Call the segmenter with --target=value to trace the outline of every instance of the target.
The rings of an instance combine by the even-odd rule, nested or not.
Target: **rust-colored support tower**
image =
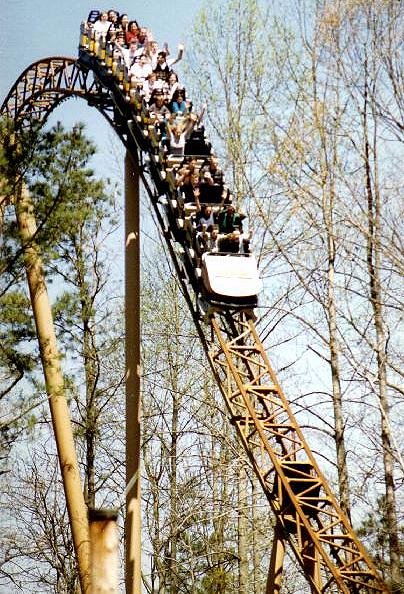
[[[356,537],[348,520],[339,506],[317,464],[275,376],[251,318],[245,314],[228,314],[211,316],[212,339],[209,354],[212,368],[229,410],[231,423],[235,425],[276,518],[275,535],[267,586],[267,594],[280,591],[285,544],[291,547],[314,593],[318,594],[337,591],[348,594],[361,592],[376,593],[389,591],[377,576],[377,571],[364,548]]]

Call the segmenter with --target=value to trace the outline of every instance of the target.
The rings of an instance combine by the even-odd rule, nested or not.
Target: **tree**
[[[393,543],[391,579],[397,579],[398,542],[394,516],[395,469],[390,408],[398,405],[400,377],[397,338],[399,297],[398,293],[401,245],[394,228],[399,219],[399,206],[389,198],[400,188],[394,167],[399,148],[397,141],[401,109],[400,92],[396,89],[401,73],[394,34],[402,18],[395,2],[330,2],[319,0],[307,1],[298,5],[289,2],[282,12],[262,2],[230,2],[203,11],[194,33],[195,59],[191,69],[199,77],[209,99],[208,127],[221,149],[225,165],[234,157],[235,168],[227,167],[238,201],[248,213],[254,230],[253,250],[259,253],[265,288],[263,303],[271,308],[258,322],[266,343],[277,347],[273,354],[302,427],[311,432],[310,442],[324,463],[330,482],[337,473],[341,505],[349,516],[359,498],[364,515],[370,503],[364,496],[365,491],[377,492],[380,464],[384,455],[384,482],[390,493],[391,535]],[[381,430],[381,440],[377,444],[374,435]],[[389,129],[392,134],[387,144],[384,139]]]
[[[100,502],[117,499],[108,492],[108,486],[119,484],[119,475],[111,476],[119,461],[116,450],[119,445],[103,444],[105,438],[110,438],[111,431],[102,431],[102,426],[113,422],[109,412],[118,402],[116,398],[121,389],[123,372],[119,363],[111,374],[108,361],[103,362],[103,357],[117,350],[117,344],[120,337],[119,325],[110,325],[112,317],[119,314],[119,309],[114,311],[104,294],[111,286],[106,281],[108,274],[105,264],[106,256],[101,256],[101,244],[105,244],[115,225],[114,214],[103,183],[96,179],[88,164],[94,149],[85,137],[79,125],[69,134],[59,125],[52,130],[41,135],[37,148],[36,158],[31,165],[27,179],[38,224],[32,240],[24,237],[24,251],[28,247],[41,252],[50,278],[58,281],[54,310],[65,361],[70,373],[65,377],[65,385],[71,399],[71,411],[76,428],[75,435],[86,478],[86,497],[88,503],[94,504],[97,491]],[[7,560],[6,571],[13,580],[12,562],[19,554],[27,564],[31,549],[24,548],[22,537],[14,548],[14,557]],[[60,586],[57,567],[53,566],[58,591],[75,592],[77,575],[73,575]],[[48,538],[43,542],[62,557],[71,555],[71,550],[63,550],[64,540],[51,542]],[[37,488],[46,483],[45,477],[32,485],[35,501],[42,496]],[[37,524],[42,526],[41,507],[33,507],[31,513],[39,518]],[[82,354],[83,366],[74,370],[77,354]],[[96,459],[96,447],[101,454]],[[119,418],[115,416],[115,430]],[[41,409],[46,421],[48,415]],[[54,583],[50,576],[49,585]],[[65,521],[61,515],[60,522]]]

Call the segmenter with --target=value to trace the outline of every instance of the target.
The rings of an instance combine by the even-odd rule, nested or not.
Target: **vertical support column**
[[[90,531],[91,571],[91,594],[118,594],[118,550],[119,542],[117,526],[117,510],[89,509]]]
[[[274,529],[274,537],[271,555],[270,564],[267,581],[266,590],[266,594],[280,594],[283,571],[283,565],[285,554],[285,549],[286,545],[284,537],[282,533],[282,528],[277,524]]]
[[[125,334],[126,338],[125,361],[126,393],[126,481],[127,487],[125,528],[126,594],[140,594],[141,590],[141,505],[140,482],[140,303],[140,247],[139,224],[139,178],[138,163],[134,162],[133,157],[127,152],[125,159],[125,319],[126,327]]]

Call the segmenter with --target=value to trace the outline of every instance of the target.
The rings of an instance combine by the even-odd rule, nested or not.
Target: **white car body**
[[[253,254],[213,253],[205,253],[202,257],[202,262],[201,266],[202,274],[202,278],[207,294],[215,298],[222,297],[227,299],[232,298],[239,300],[245,298],[256,297],[261,289],[261,281],[258,274],[256,259]]]

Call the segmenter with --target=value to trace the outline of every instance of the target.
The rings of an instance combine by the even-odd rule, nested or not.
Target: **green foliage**
[[[16,133],[14,126],[14,122],[10,120],[2,120],[0,123],[0,193],[2,202],[6,201],[14,196],[16,189],[23,179],[31,171],[36,159],[36,151],[41,135],[39,123],[33,122],[31,127],[27,130],[21,129]]]
[[[38,146],[38,153],[29,186],[35,207],[39,230],[39,240],[43,249],[47,248],[49,256],[56,258],[61,255],[59,247],[63,246],[63,258],[69,260],[69,251],[84,232],[88,234],[88,239],[96,233],[109,207],[108,195],[101,180],[96,179],[89,163],[96,149],[83,134],[83,125],[76,125],[72,132],[66,131],[60,123],[42,136]]]
[[[96,242],[105,220],[109,221],[108,232],[113,222],[113,210],[104,183],[96,178],[89,164],[96,148],[85,138],[83,125],[78,125],[70,132],[58,124],[49,131],[40,131],[34,126],[30,131],[20,131],[15,135],[11,122],[3,122],[0,128],[1,145],[0,152],[0,163],[2,231],[0,277],[0,371],[2,382],[2,397],[7,397],[7,414],[2,429],[6,441],[12,443],[12,438],[22,427],[35,426],[37,414],[29,411],[36,405],[38,394],[43,393],[41,388],[35,388],[37,368],[37,350],[33,342],[36,336],[29,301],[22,288],[24,274],[23,255],[24,251],[20,243],[14,210],[14,202],[23,181],[29,189],[34,205],[37,228],[35,240],[42,256],[48,283],[57,278],[68,284],[56,300],[54,312],[56,323],[64,340],[62,352],[77,351],[77,330],[84,315],[88,321],[94,314],[93,300],[103,286],[100,280],[103,263],[96,253]],[[17,384],[24,379],[30,381],[17,396]],[[96,273],[92,268],[94,259],[99,266]]]
[[[27,343],[32,341],[35,337],[35,331],[30,313],[30,306],[29,301],[25,295],[19,291],[14,290],[0,296],[0,369],[3,369],[5,389],[0,394],[5,395],[17,379],[22,379],[25,373],[33,371],[35,364],[35,355],[29,352],[27,348]]]
[[[365,542],[375,564],[385,579],[389,578],[389,533],[388,524],[386,518],[386,496],[379,496],[376,503],[376,508],[372,513],[368,514],[361,524],[357,532],[358,536]],[[401,549],[404,553],[404,527],[401,527],[400,539],[401,545]],[[402,591],[403,582],[400,584],[392,585],[392,591]]]

